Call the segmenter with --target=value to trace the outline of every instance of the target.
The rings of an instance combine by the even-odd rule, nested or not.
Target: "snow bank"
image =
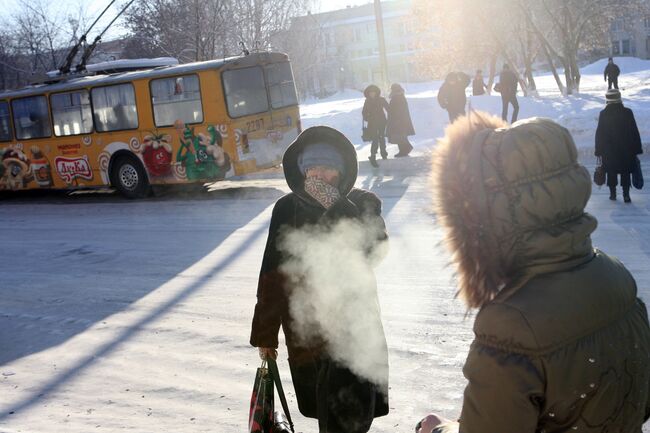
[[[594,144],[594,137],[599,114],[604,107],[607,87],[602,75],[607,59],[602,59],[582,69],[581,94],[565,98],[559,92],[553,76],[547,73],[536,77],[539,96],[526,98],[519,94],[520,111],[519,118],[544,117],[553,119],[570,130],[578,146],[588,153]],[[368,158],[370,145],[361,141],[361,111],[364,100],[362,92],[349,89],[322,100],[312,99],[301,106],[303,128],[320,124],[335,127],[348,136],[357,149],[360,161]],[[448,114],[439,107],[436,98],[441,81],[404,84],[416,133],[411,139],[414,146],[413,156],[428,154],[435,145],[437,138],[441,137],[448,122]],[[623,71],[619,81],[625,105],[633,109],[644,143],[650,143],[650,76],[650,61],[634,58],[623,57],[614,59]],[[498,94],[467,98],[473,108],[486,111],[496,115],[501,115],[501,100]],[[389,156],[397,152],[397,145],[388,145]]]

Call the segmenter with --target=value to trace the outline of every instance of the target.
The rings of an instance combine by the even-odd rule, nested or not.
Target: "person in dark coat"
[[[606,92],[606,108],[600,112],[598,125],[595,140],[595,155],[601,158],[607,177],[607,184],[610,190],[610,200],[616,200],[616,187],[618,183],[618,177],[620,174],[624,200],[627,204],[631,202],[630,194],[631,174],[635,167],[636,155],[643,153],[640,135],[632,110],[623,105],[619,90],[613,89]]]
[[[471,81],[468,75],[462,72],[450,72],[447,76],[443,84],[439,90],[437,99],[440,106],[448,112],[450,122],[452,123],[459,117],[465,114],[466,97],[465,90]]]
[[[277,356],[278,333],[281,326],[284,332],[293,382],[300,412],[305,416],[318,419],[320,433],[364,433],[368,431],[374,418],[388,414],[388,353],[381,318],[373,268],[387,252],[387,235],[381,213],[381,201],[371,192],[354,188],[358,169],[355,148],[343,134],[331,127],[317,126],[304,130],[287,150],[283,159],[285,178],[292,192],[278,200],[273,209],[260,275],[250,341],[251,345],[258,348],[263,359]]]
[[[509,127],[505,121],[484,113],[473,113],[450,126],[434,152],[432,168],[436,214],[456,266],[459,285],[458,296],[468,308],[477,310],[473,327],[474,337],[463,370],[467,381],[459,424],[431,416],[423,420],[419,432],[513,433],[556,432],[598,433],[611,432],[639,433],[650,416],[650,331],[647,308],[640,298],[634,277],[619,260],[593,247],[591,235],[597,228],[597,219],[584,211],[591,194],[591,174],[578,161],[578,152],[569,130],[548,119],[532,118]]]
[[[500,78],[498,86],[498,89],[501,94],[502,102],[502,120],[507,121],[509,106],[512,103],[513,110],[511,123],[515,123],[518,117],[519,107],[517,96],[518,80],[516,74],[512,71],[507,63],[505,63],[500,74]]]
[[[389,143],[398,144],[399,151],[394,157],[407,157],[413,148],[407,137],[415,134],[411,118],[407,101],[403,89],[399,84],[395,83],[391,85],[390,101],[388,109],[387,126],[386,131]]]
[[[615,89],[619,89],[618,84],[618,78],[620,74],[620,68],[614,62],[613,58],[611,56],[608,60],[608,63],[604,71],[604,78],[608,83],[608,90],[611,90],[613,86]]]
[[[483,75],[481,70],[477,70],[474,78],[472,82],[473,92],[473,96],[477,96],[484,95],[486,92],[487,86],[484,81]]]
[[[382,159],[387,159],[388,156],[386,148],[385,134],[386,124],[386,113],[388,109],[388,104],[385,98],[381,96],[381,91],[377,85],[369,85],[364,91],[365,100],[362,112],[363,119],[367,129],[368,138],[371,142],[371,153],[369,160],[374,167],[377,167],[376,155],[379,149]]]

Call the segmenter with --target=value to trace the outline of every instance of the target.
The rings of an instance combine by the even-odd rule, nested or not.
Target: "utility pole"
[[[384,33],[383,18],[380,0],[374,0],[374,7],[376,20],[377,34],[379,45],[379,53],[381,77],[381,81],[380,85],[385,91],[388,87],[388,70],[387,61],[385,40]]]

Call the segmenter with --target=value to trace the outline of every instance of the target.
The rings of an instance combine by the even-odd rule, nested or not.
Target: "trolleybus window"
[[[252,67],[225,71],[223,74],[223,80],[229,115],[234,118],[260,113],[268,111],[268,101],[262,69],[261,67]]]
[[[90,104],[89,91],[83,90],[73,92],[54,94],[50,96],[50,101],[54,127],[54,132],[56,136],[65,136],[83,134],[88,134],[92,132],[92,114]]]
[[[93,88],[91,92],[93,108],[93,114],[97,131],[102,132],[132,129],[136,129],[138,126],[137,112],[134,89],[132,84],[121,84],[112,86]]]
[[[267,65],[265,69],[272,108],[276,109],[298,104],[291,67],[289,62],[284,62]]]
[[[14,126],[16,133],[18,139],[42,138],[51,136],[51,127],[47,102],[45,96],[35,96],[12,100],[12,106],[14,121]]]
[[[12,137],[10,122],[9,109],[9,104],[4,101],[0,101],[0,141],[11,141]]]
[[[185,124],[194,123],[199,123],[203,121],[203,117],[198,75],[192,75],[179,77],[167,78],[152,80],[150,85],[155,125],[158,127],[172,126],[176,120],[181,119]]]

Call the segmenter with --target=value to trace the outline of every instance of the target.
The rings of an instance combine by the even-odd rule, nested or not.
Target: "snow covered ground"
[[[13,199],[0,206],[0,238],[4,240],[0,263],[0,432],[46,433],[104,431],[165,432],[244,432],[248,406],[258,355],[247,343],[258,272],[272,204],[287,189],[281,178],[229,182],[208,193],[167,196],[133,203],[114,196],[32,197]],[[392,240],[390,254],[377,270],[383,315],[390,351],[391,373],[391,414],[374,422],[376,432],[409,432],[419,417],[433,409],[455,417],[460,407],[464,383],[461,370],[471,338],[472,317],[466,318],[463,306],[453,298],[455,290],[446,252],[438,246],[442,235],[430,213],[425,166],[415,158],[408,161],[389,161],[380,174],[363,168],[357,185],[375,191],[384,201],[384,212]],[[633,192],[633,205],[609,202],[605,190],[595,190],[588,210],[598,217],[600,226],[594,237],[596,246],[621,258],[635,275],[643,298],[650,303],[650,193]],[[287,387],[297,426],[301,432],[316,432],[316,423],[298,415],[291,385]],[[288,367],[281,347],[280,366],[289,384]],[[650,173],[650,160],[643,167]]]
[[[248,339],[258,274],[272,205],[288,189],[279,173],[270,173],[214,184],[208,192],[175,192],[139,202],[105,194],[9,196],[0,206],[0,433],[84,433],[95,431],[244,433],[255,370],[260,362]],[[372,432],[410,432],[420,416],[434,410],[454,418],[460,409],[464,381],[461,371],[471,339],[472,316],[466,318],[463,306],[454,297],[455,287],[447,253],[440,247],[441,233],[429,211],[428,164],[425,156],[387,161],[375,172],[363,162],[357,185],[375,192],[384,200],[384,214],[391,237],[391,252],[377,270],[383,318],[389,345],[391,369],[390,414],[375,421]],[[621,259],[635,275],[642,299],[650,303],[650,191],[632,191],[632,205],[609,201],[605,189],[595,189],[587,210],[599,219],[594,245]],[[566,101],[539,82],[544,97],[522,101],[522,118],[536,114],[557,118],[575,132],[581,145],[590,146],[595,127],[594,119],[602,105],[602,83],[597,66],[592,78],[585,77],[585,85],[594,91]],[[435,102],[435,89],[423,85],[407,89],[418,135],[414,141],[420,154],[428,154],[447,119]],[[361,99],[348,97],[303,106],[304,125],[323,123],[336,126],[355,137],[359,131]],[[650,86],[643,81],[650,76],[650,66],[635,73],[625,73],[620,82],[646,137],[650,139]],[[286,362],[286,352],[281,343],[280,364],[298,432],[317,432],[316,422],[299,416]],[[484,97],[476,103],[497,112],[498,98]],[[650,174],[650,158],[643,158],[644,171]],[[593,172],[593,160],[585,158],[585,163]]]
[[[579,148],[593,148],[595,131],[600,110],[604,109],[607,85],[603,80],[603,71],[607,62],[603,59],[582,69],[581,94],[567,98],[560,95],[552,75],[547,73],[536,77],[539,97],[524,98],[519,91],[520,118],[539,116],[554,119],[570,130]],[[337,127],[348,135],[358,149],[360,160],[365,160],[369,154],[370,144],[361,142],[361,111],[364,100],[362,93],[354,90],[348,90],[324,100],[311,100],[301,108],[303,123],[305,127],[321,124]],[[415,148],[413,155],[429,153],[437,138],[441,136],[448,122],[447,112],[439,107],[436,99],[438,90],[442,82],[437,82],[410,84],[405,87],[416,134],[411,140]],[[622,71],[619,83],[625,104],[634,110],[644,143],[650,144],[650,61],[633,58],[614,58]],[[497,92],[490,96],[467,97],[473,108],[501,116],[501,98]],[[389,155],[397,153],[397,145],[389,145]],[[466,91],[471,95],[471,88]]]

